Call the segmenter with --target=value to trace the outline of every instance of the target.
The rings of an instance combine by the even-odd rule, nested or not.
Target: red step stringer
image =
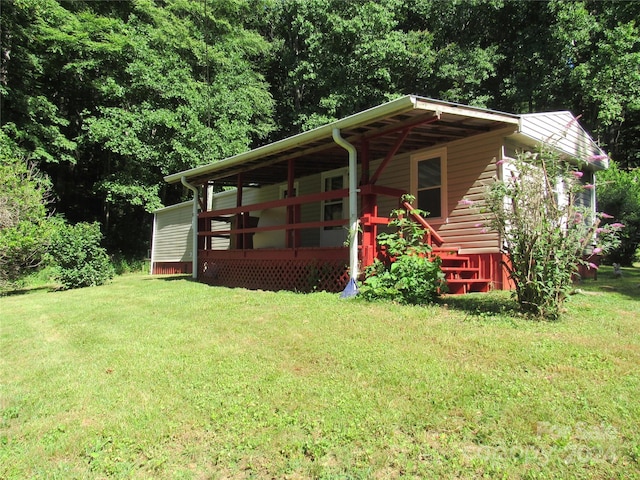
[[[487,292],[491,289],[492,280],[488,278],[482,278],[479,265],[474,265],[472,257],[458,254],[458,252],[449,248],[443,249],[435,247],[432,253],[442,259],[441,268],[444,274],[449,294],[464,294],[474,292]]]

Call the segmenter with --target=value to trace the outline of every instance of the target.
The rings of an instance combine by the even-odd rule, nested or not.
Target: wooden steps
[[[462,294],[474,292],[488,292],[492,281],[487,278],[482,278],[480,266],[473,265],[471,257],[458,254],[456,250],[448,249],[434,249],[433,253],[442,259],[441,267],[446,279],[449,294]]]

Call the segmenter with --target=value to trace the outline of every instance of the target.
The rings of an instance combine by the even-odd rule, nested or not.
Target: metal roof
[[[514,131],[518,129],[520,116],[496,111],[414,96],[405,96],[395,100],[317,128],[219,161],[166,176],[165,181],[172,183],[180,182],[182,177],[192,184],[200,184],[212,181],[220,185],[237,185],[237,174],[243,173],[243,184],[263,185],[283,182],[287,177],[288,159],[296,159],[295,166],[296,178],[347,165],[347,153],[332,140],[333,128],[340,129],[342,137],[358,147],[367,142],[371,159],[382,158],[391,150],[404,130],[411,129],[396,154],[400,154],[513,125]]]

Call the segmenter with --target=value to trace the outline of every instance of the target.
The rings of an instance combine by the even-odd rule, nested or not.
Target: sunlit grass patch
[[[640,377],[639,294],[636,269],[619,279],[609,278],[605,267],[596,282],[584,282],[568,303],[562,322],[531,321],[517,314],[507,292],[444,298],[438,305],[418,307],[340,299],[331,293],[302,294],[208,287],[184,277],[123,276],[106,286],[63,292],[44,292],[0,298],[1,331],[0,478],[337,478],[459,477],[634,478],[639,470]]]

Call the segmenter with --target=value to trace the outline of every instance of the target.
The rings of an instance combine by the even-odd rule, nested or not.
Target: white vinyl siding
[[[520,122],[520,133],[536,141],[536,143],[544,142],[573,157],[577,157],[585,161],[594,155],[602,155],[601,151],[588,134],[579,124],[577,119],[568,111],[560,112],[536,113],[522,115]],[[605,162],[603,166],[607,167]]]
[[[192,219],[193,203],[189,201],[159,210],[154,213],[154,222],[152,262],[188,262],[192,261]]]

